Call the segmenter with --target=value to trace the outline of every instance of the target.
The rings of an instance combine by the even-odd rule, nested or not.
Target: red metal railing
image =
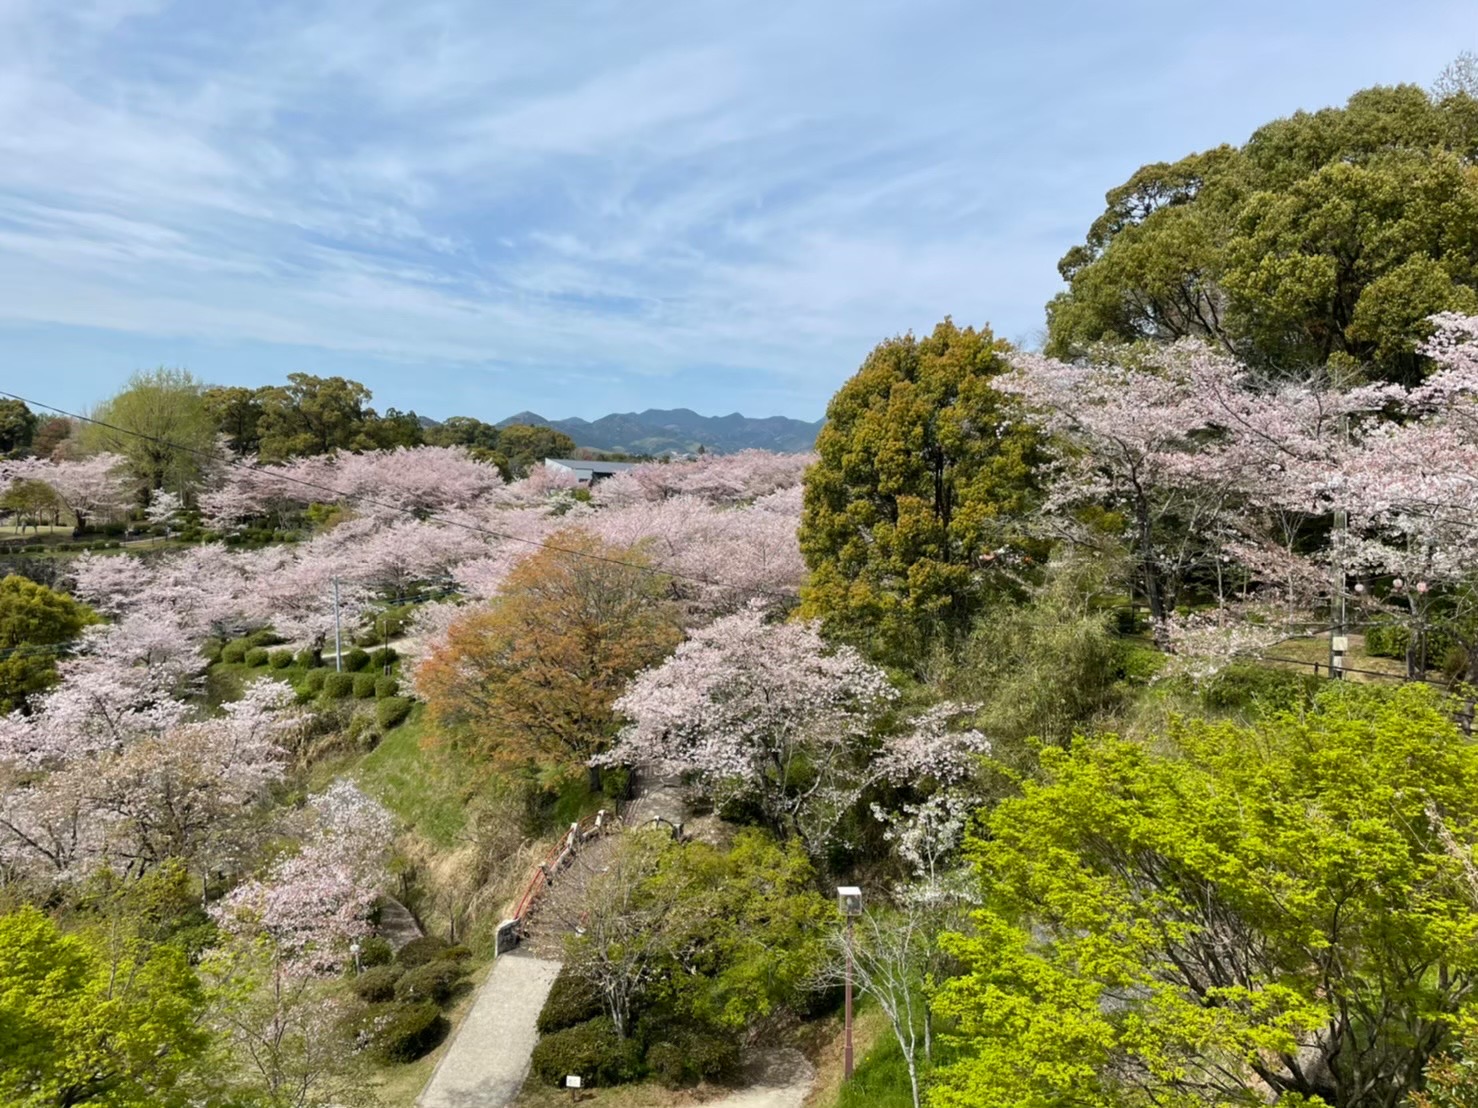
[[[552,884],[555,876],[568,865],[581,844],[610,830],[618,822],[615,813],[603,809],[596,814],[571,825],[569,829],[541,861],[531,871],[530,878],[511,916],[500,927],[500,932],[512,922],[515,932],[520,933],[540,894]]]

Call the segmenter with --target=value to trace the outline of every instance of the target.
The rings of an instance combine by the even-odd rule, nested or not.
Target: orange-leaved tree
[[[572,530],[555,535],[547,548],[516,565],[491,603],[469,613],[450,627],[445,643],[424,662],[418,675],[436,737],[455,751],[490,761],[565,766],[583,764],[610,744],[618,725],[611,707],[634,674],[661,661],[682,638],[677,606],[670,600],[671,584],[636,549],[606,544],[582,531]]]

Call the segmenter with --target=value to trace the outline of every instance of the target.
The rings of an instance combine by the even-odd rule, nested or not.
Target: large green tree
[[[1014,402],[993,387],[993,379],[1007,370],[1007,345],[986,329],[960,328],[947,319],[921,340],[911,334],[881,343],[831,401],[817,447],[820,457],[807,473],[800,543],[812,576],[803,594],[803,613],[824,620],[827,630],[897,663],[916,660],[930,641],[964,632],[987,599],[1020,570],[1026,549],[1017,525],[1033,499],[1039,439],[1016,415]]]
[[[226,437],[228,448],[238,456],[256,453],[260,447],[261,437],[259,426],[264,412],[260,389],[251,389],[241,386],[213,386],[204,390],[203,395],[208,413],[218,432]]]
[[[209,1044],[200,1024],[207,999],[183,949],[171,944],[152,944],[113,929],[94,929],[66,935],[41,911],[27,907],[0,917],[0,1085],[0,1098],[8,1105],[49,1108],[96,1105],[112,1108],[152,1108],[190,1103],[184,1092],[184,1080]]]
[[[22,453],[31,446],[38,424],[38,419],[24,402],[7,398],[0,398],[0,455]]]
[[[124,455],[145,496],[161,489],[186,497],[197,488],[215,445],[215,428],[204,398],[202,383],[186,370],[162,367],[133,374],[123,390],[100,406],[78,432],[82,449],[88,453],[109,452]]]
[[[0,714],[25,708],[30,697],[56,682],[58,648],[76,637],[84,627],[97,621],[91,610],[68,596],[19,576],[11,575],[0,579]]]
[[[578,448],[575,441],[565,433],[549,427],[521,424],[510,424],[499,431],[497,449],[492,459],[501,467],[506,479],[510,480],[526,476],[530,468],[548,458],[570,458]]]
[[[1224,146],[1171,163],[1147,164],[1107,195],[1107,208],[1058,266],[1070,288],[1050,303],[1048,352],[1070,357],[1101,341],[1207,339],[1260,368],[1293,375],[1330,362],[1364,366],[1377,378],[1410,382],[1426,368],[1415,348],[1427,334],[1426,317],[1441,310],[1478,311],[1478,101],[1459,89],[1439,98],[1413,86],[1371,88],[1355,94],[1345,107],[1295,115],[1263,126],[1240,148]]]
[[[1458,730],[1438,695],[1413,685],[1394,692],[1335,685],[1309,711],[1266,717],[1254,726],[1194,721],[1178,723],[1154,746],[1106,734],[1042,752],[1043,777],[992,811],[972,848],[983,905],[972,932],[945,937],[967,971],[947,984],[937,1010],[955,1022],[959,1060],[943,1070],[930,1102],[938,1108],[1063,1108],[1293,1103],[1348,1108],[1396,1108],[1420,1083],[1426,1061],[1447,1049],[1456,1019],[1470,1013],[1478,984],[1478,913],[1474,913],[1471,851],[1478,838],[1478,748]]]

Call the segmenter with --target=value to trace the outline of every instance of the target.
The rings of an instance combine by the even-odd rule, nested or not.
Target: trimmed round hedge
[[[451,948],[449,942],[434,936],[423,936],[406,943],[396,955],[396,962],[406,968],[418,967],[435,961]]]
[[[305,673],[302,679],[302,687],[311,692],[321,692],[324,688],[326,679],[332,671],[325,668],[314,668]]]
[[[409,698],[394,696],[379,700],[376,706],[377,720],[381,728],[388,731],[402,723],[412,710],[413,702]]]
[[[291,667],[295,659],[292,651],[284,648],[270,651],[269,662],[271,668],[280,670]]]
[[[266,648],[256,647],[247,650],[245,656],[245,662],[248,666],[255,667],[260,667],[265,666],[269,663],[270,657],[270,653]]]
[[[450,1026],[437,1004],[429,1002],[384,1005],[381,1011],[371,1010],[370,1048],[375,1057],[386,1063],[406,1063],[419,1059],[436,1047],[443,1040]]]
[[[393,987],[396,1000],[409,1003],[428,1001],[441,1005],[447,1002],[465,975],[463,970],[457,962],[444,958],[408,969],[401,967],[403,971]]]
[[[371,699],[375,696],[376,678],[374,674],[365,672],[353,674],[353,696],[358,699]]]
[[[395,997],[397,984],[404,972],[402,967],[391,965],[378,965],[366,969],[352,980],[351,989],[362,1000],[373,1003],[390,1001]]]
[[[601,1015],[603,1007],[600,995],[588,982],[581,978],[566,965],[559,971],[536,1021],[536,1028],[542,1036],[587,1022]]]
[[[613,1085],[638,1079],[643,1075],[643,1052],[641,1044],[633,1039],[620,1039],[610,1018],[602,1017],[542,1037],[534,1048],[530,1069],[544,1083],[560,1086],[567,1075],[578,1075],[595,1086]]]
[[[341,699],[352,695],[354,684],[354,675],[349,673],[335,672],[328,672],[324,680],[323,687],[324,696],[334,699]]]
[[[224,644],[221,649],[221,661],[228,663],[238,664],[244,662],[248,644],[243,640],[234,640]]]
[[[347,672],[359,672],[365,669],[369,662],[369,654],[362,649],[356,647],[344,652],[342,662],[343,670]]]
[[[399,684],[395,677],[381,676],[375,679],[375,696],[380,699],[397,696]]]

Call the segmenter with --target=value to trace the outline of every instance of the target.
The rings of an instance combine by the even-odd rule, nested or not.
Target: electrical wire
[[[268,473],[275,479],[330,494],[337,499],[347,500],[405,515],[422,522],[433,521],[489,538],[518,543],[553,552],[613,565],[669,579],[682,580],[707,587],[720,587],[788,601],[798,599],[799,593],[795,591],[752,587],[643,564],[516,535],[445,516],[436,512],[419,512],[414,509],[339,489],[303,478],[272,472],[273,468],[226,457],[225,464],[245,471]],[[223,460],[219,454],[120,426],[1,389],[0,396],[19,401],[29,406],[188,454],[219,464]]]

